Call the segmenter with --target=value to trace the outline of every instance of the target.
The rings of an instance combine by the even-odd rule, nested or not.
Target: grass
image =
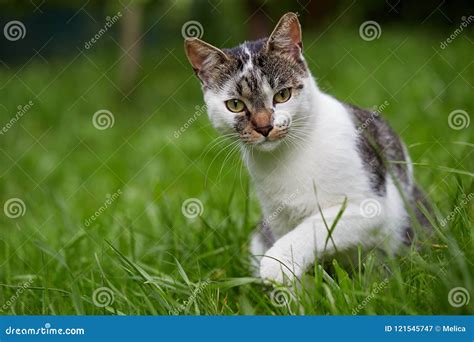
[[[383,259],[374,252],[360,258],[354,270],[343,269],[334,261],[326,270],[318,266],[304,277],[302,286],[294,294],[282,289],[272,290],[261,285],[249,272],[248,238],[259,219],[259,207],[251,183],[237,155],[215,141],[217,137],[205,115],[194,108],[203,104],[198,83],[184,59],[181,42],[156,51],[148,51],[141,62],[141,83],[127,99],[119,94],[111,81],[115,81],[118,67],[106,40],[80,55],[69,65],[75,55],[44,61],[35,59],[22,69],[0,70],[4,86],[0,116],[2,126],[13,117],[17,107],[31,100],[35,104],[0,139],[0,189],[2,205],[10,198],[21,198],[27,210],[18,219],[0,215],[0,308],[3,314],[99,314],[162,315],[171,314],[231,315],[264,314],[474,314],[473,302],[458,308],[449,304],[448,292],[455,287],[463,287],[474,297],[473,201],[462,204],[463,197],[473,193],[472,128],[453,130],[448,125],[448,114],[457,108],[473,114],[472,92],[473,68],[470,41],[460,36],[444,51],[438,47],[445,35],[384,28],[382,38],[371,42],[360,40],[357,29],[336,31],[321,36],[306,34],[305,45],[308,62],[321,87],[341,99],[366,107],[385,105],[382,113],[407,143],[414,162],[417,180],[430,196],[440,219],[454,213],[445,226],[433,219],[434,237],[400,257]],[[93,114],[101,109],[112,111],[115,121],[113,127],[102,131],[94,128],[91,121]],[[193,220],[182,215],[181,204],[188,198],[198,198],[203,205],[203,214]],[[93,294],[102,293],[96,300],[110,304],[103,307],[94,304]],[[101,212],[94,221],[89,218],[97,211]]]

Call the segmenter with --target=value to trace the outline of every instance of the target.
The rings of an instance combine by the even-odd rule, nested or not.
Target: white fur
[[[253,66],[252,57],[251,59],[251,54],[247,47],[246,48],[245,46],[244,51],[247,55],[248,56],[248,60],[247,61],[243,67],[243,69],[240,75],[241,76],[245,75],[246,74],[251,70],[252,70]]]
[[[340,102],[319,90],[310,75],[305,79],[301,92],[286,103],[276,105],[274,116],[274,125],[289,125],[289,132],[298,125],[307,131],[296,141],[282,139],[276,142],[263,141],[251,148],[242,146],[243,157],[256,188],[264,218],[271,218],[269,224],[277,240],[269,250],[265,250],[258,234],[254,235],[251,246],[253,255],[266,254],[260,261],[260,275],[264,279],[280,282],[300,276],[318,258],[325,254],[332,254],[335,250],[333,241],[339,251],[360,245],[367,248],[378,246],[394,253],[400,246],[402,231],[406,227],[407,217],[400,194],[391,180],[387,179],[387,194],[383,197],[378,197],[371,188],[368,176],[356,147],[357,132],[350,114]],[[220,93],[206,92],[205,97],[211,121],[218,130],[225,134],[233,130],[233,115],[223,106],[226,99],[224,91]],[[367,199],[379,206],[379,213],[373,217],[364,216],[361,205]],[[328,242],[328,230],[323,221],[323,216],[330,228],[346,199],[347,206]]]

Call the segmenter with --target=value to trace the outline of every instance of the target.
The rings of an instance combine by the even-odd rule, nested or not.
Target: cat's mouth
[[[282,129],[276,127],[272,127],[269,131],[264,134],[263,133],[253,129],[251,133],[245,133],[241,135],[241,140],[246,144],[255,147],[255,148],[267,151],[272,150],[279,145],[281,141],[285,138],[288,133],[288,128]]]

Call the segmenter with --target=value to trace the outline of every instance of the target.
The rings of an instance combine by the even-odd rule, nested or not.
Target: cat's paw
[[[299,278],[302,273],[302,269],[293,259],[278,251],[275,245],[268,251],[262,259],[260,263],[260,277],[266,282],[274,282],[282,284],[288,283],[292,283],[295,278]]]
[[[281,283],[285,283],[285,278],[292,275],[285,275],[283,268],[286,268],[281,263],[275,260],[266,258],[265,257],[261,260],[260,269],[260,276],[264,282],[269,283],[274,283],[272,282]]]

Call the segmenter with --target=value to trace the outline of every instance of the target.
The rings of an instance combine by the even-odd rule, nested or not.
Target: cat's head
[[[286,137],[291,136],[292,123],[304,118],[310,105],[309,96],[311,80],[309,71],[302,55],[301,29],[296,13],[287,13],[279,21],[270,37],[244,43],[232,49],[219,49],[197,38],[188,38],[185,42],[186,54],[196,74],[201,82],[208,113],[213,126],[222,134],[234,133],[246,144],[264,151],[274,150]]]

